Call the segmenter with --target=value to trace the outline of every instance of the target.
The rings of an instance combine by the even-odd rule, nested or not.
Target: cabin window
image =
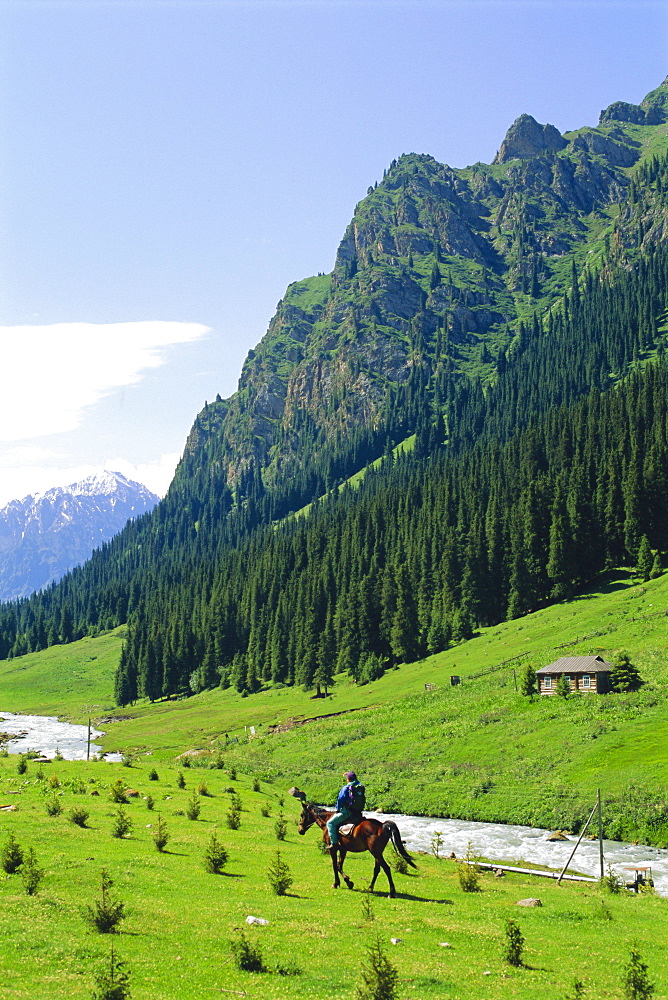
[[[551,689],[552,685],[552,679],[550,676],[546,676],[543,680],[543,685],[545,689]]]
[[[584,674],[582,676],[582,687],[585,688],[590,688],[591,686],[591,680],[590,675]]]

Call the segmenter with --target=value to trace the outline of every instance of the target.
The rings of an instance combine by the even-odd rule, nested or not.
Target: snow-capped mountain
[[[70,569],[86,560],[94,550],[121,530],[129,519],[135,518],[154,507],[160,499],[144,486],[117,473],[104,471],[65,487],[56,487],[43,493],[12,501],[0,510],[0,601],[26,596],[58,579]]]

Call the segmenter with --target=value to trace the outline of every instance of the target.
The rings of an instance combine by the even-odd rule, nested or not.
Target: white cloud
[[[0,395],[0,441],[15,442],[73,430],[81,424],[84,410],[120,387],[139,383],[145,372],[164,363],[164,349],[172,345],[192,342],[204,336],[211,328],[195,323],[147,321],[112,324],[65,323],[42,326],[0,326],[0,369],[3,373],[3,389]]]

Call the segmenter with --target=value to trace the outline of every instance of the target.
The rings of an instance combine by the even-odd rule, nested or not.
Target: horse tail
[[[383,828],[389,831],[392,844],[396,852],[410,864],[413,868],[417,869],[417,866],[412,858],[405,848],[402,841],[398,827],[393,821],[384,821]]]

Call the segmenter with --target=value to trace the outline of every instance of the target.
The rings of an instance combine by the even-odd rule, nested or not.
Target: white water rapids
[[[371,814],[382,820],[391,819],[396,823],[409,850],[431,851],[434,837],[440,832],[442,843],[438,851],[443,857],[453,852],[460,858],[465,856],[469,842],[474,856],[521,867],[528,863],[561,870],[575,845],[576,837],[560,842],[548,842],[549,831],[530,827],[447,819],[427,818],[396,814]],[[17,754],[35,749],[52,758],[58,751],[67,760],[86,760],[88,726],[60,722],[58,718],[0,713],[0,731],[13,736],[6,744],[9,753]],[[605,866],[610,864],[615,872],[626,881],[632,881],[632,873],[624,870],[628,867],[651,865],[656,891],[668,897],[668,850],[607,840],[603,842]],[[600,868],[598,842],[582,840],[568,870],[598,877]],[[91,742],[90,755],[102,753],[101,747]],[[91,739],[104,735],[101,731],[91,730]],[[110,754],[106,759],[121,759],[119,754]]]
[[[9,753],[20,754],[32,750],[41,752],[44,756],[53,758],[59,750],[63,758],[70,760],[86,760],[87,751],[88,727],[59,721],[56,717],[48,717],[0,713],[0,733],[11,734],[12,738],[5,744]],[[91,742],[90,755],[102,753],[102,747]],[[91,729],[91,739],[103,736],[102,732]]]
[[[438,853],[446,857],[453,851],[459,859],[465,856],[469,842],[474,856],[521,867],[527,863],[544,866],[560,871],[566,863],[577,841],[577,836],[569,836],[568,841],[548,842],[550,831],[530,827],[447,819],[426,818],[404,815],[375,814],[381,821],[391,819],[396,823],[408,849],[431,851],[433,839],[439,831],[443,841]],[[603,845],[606,874],[608,865],[625,881],[633,881],[633,872],[624,870],[629,867],[650,865],[656,891],[663,896],[668,896],[668,850],[614,841],[604,840]],[[600,873],[599,842],[582,839],[568,871],[598,877]]]

